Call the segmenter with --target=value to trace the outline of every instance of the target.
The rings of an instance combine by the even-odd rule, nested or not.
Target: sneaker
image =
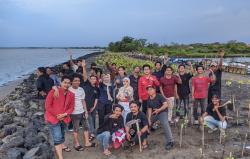
[[[199,121],[197,120],[195,120],[194,123],[194,125],[199,125]]]
[[[174,143],[172,142],[170,142],[166,144],[165,148],[166,150],[170,150],[172,147],[173,149]]]
[[[214,127],[216,128],[209,129],[208,132],[210,134],[216,131],[217,131],[218,128]]]

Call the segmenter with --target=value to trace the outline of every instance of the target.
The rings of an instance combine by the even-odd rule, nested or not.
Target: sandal
[[[73,148],[77,151],[84,151],[84,148],[80,145]]]
[[[142,149],[147,149],[148,147],[148,145],[146,144],[144,145],[142,145]]]
[[[69,147],[65,147],[61,149],[66,152],[71,152],[71,149]]]
[[[109,151],[105,152],[102,153],[106,156],[110,156],[111,154],[111,152]]]
[[[95,147],[96,147],[96,144],[94,143],[90,143],[92,144],[87,146],[85,145],[86,148]]]
[[[95,138],[95,136],[94,135],[90,135],[89,140],[89,141],[93,141]]]

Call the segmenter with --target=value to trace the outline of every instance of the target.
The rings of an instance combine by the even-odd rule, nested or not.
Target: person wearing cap
[[[122,114],[122,115],[124,119],[124,121],[126,121],[126,117],[127,115],[130,111],[129,106],[129,102],[133,101],[133,89],[130,85],[130,79],[127,77],[126,76],[123,80],[123,86],[120,88],[116,97],[118,100],[118,104],[120,104],[124,109],[123,113]]]
[[[168,115],[167,110],[169,108],[169,104],[167,100],[160,94],[156,93],[156,87],[152,85],[148,85],[150,86],[147,86],[147,90],[149,97],[147,101],[147,105],[148,121],[150,127],[157,121],[159,120],[163,128],[166,141],[165,148],[167,150],[171,149],[173,147],[174,143],[174,142],[171,130],[168,119]]]
[[[140,77],[138,85],[138,90],[139,100],[141,104],[142,102],[142,110],[146,115],[147,111],[147,100],[149,96],[147,92],[147,86],[152,85],[156,87],[159,87],[160,84],[156,77],[157,76],[152,75],[151,73],[151,69],[150,65],[146,64],[144,66],[143,64],[143,69],[144,75],[141,77]]]
[[[213,95],[212,98],[212,103],[208,105],[208,106],[205,113],[202,116],[202,118],[206,125],[210,128],[209,133],[211,133],[215,131],[219,128],[222,133],[224,134],[225,130],[227,126],[227,123],[225,118],[226,114],[226,112],[225,107],[220,107],[220,100],[218,95]]]
[[[210,69],[216,77],[216,81],[209,86],[208,93],[208,103],[209,105],[212,101],[211,98],[212,100],[212,95],[215,94],[217,94],[220,98],[221,96],[221,82],[222,74],[223,58],[225,53],[222,49],[219,53],[220,57],[220,61],[218,65],[216,62],[212,62],[210,66]],[[210,73],[209,76],[212,76],[212,73]]]

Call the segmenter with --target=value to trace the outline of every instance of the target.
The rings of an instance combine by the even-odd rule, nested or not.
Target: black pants
[[[194,119],[197,120],[198,120],[199,115],[198,112],[198,106],[200,105],[201,110],[201,114],[200,114],[201,116],[204,112],[206,108],[205,107],[205,98],[201,99],[196,99],[194,100],[193,111]]]
[[[147,113],[147,100],[143,100],[142,103],[142,113],[143,111],[146,115]]]
[[[177,106],[177,110],[179,110],[179,111],[176,111],[176,115],[178,116],[182,115],[180,114],[180,109],[182,109],[182,106],[181,106],[183,102],[184,114],[185,117],[188,112],[189,98],[189,96],[185,96],[187,97],[180,97],[180,98],[176,100]]]
[[[105,116],[110,113],[112,112],[112,104],[111,102],[107,103],[98,102],[97,108],[99,121],[99,128],[102,124],[103,126]]]

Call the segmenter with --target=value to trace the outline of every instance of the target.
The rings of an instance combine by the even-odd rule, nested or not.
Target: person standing
[[[143,64],[143,69],[144,75],[139,79],[138,88],[139,100],[142,105],[142,110],[146,115],[147,111],[147,100],[149,96],[147,92],[147,89],[146,88],[150,85],[152,85],[156,87],[159,87],[160,84],[156,77],[153,75],[151,75],[151,69],[150,65],[146,64],[144,66]]]
[[[221,82],[222,74],[223,58],[225,53],[224,50],[221,50],[219,53],[220,57],[220,61],[218,65],[216,62],[212,62],[210,66],[210,67],[211,72],[214,72],[209,74],[209,76],[212,76],[214,74],[216,78],[216,81],[209,86],[208,93],[208,104],[211,104],[212,100],[211,101],[212,97],[213,94],[217,94],[219,97],[220,99],[221,95]]]
[[[168,66],[167,65],[165,72],[165,76],[160,79],[160,91],[163,97],[167,100],[168,100],[169,104],[170,104],[168,108],[168,118],[169,122],[173,123],[172,117],[173,109],[175,101],[176,91],[176,84],[180,84],[182,83],[181,79],[178,74],[175,76],[173,75],[173,71],[172,67]]]
[[[65,140],[65,130],[66,126],[70,121],[70,114],[73,112],[75,103],[75,98],[73,93],[69,91],[68,90],[70,86],[71,81],[69,77],[64,75],[61,79],[61,86],[62,87],[58,88],[58,93],[59,93],[57,98],[54,97],[54,92],[56,91],[52,89],[49,93],[46,99],[45,106],[45,120],[48,125],[50,133],[52,137],[56,152],[57,155],[59,159],[63,159],[62,150],[69,151],[71,150],[63,144]]]
[[[191,92],[190,90],[190,86],[189,84],[190,80],[193,76],[194,70],[191,62],[186,63],[190,66],[191,72],[187,73],[186,66],[184,64],[180,64],[178,67],[178,72],[182,82],[181,84],[177,84],[177,94],[176,98],[178,110],[182,109],[181,108],[182,103],[183,103],[184,111],[184,116],[186,116],[188,111],[189,103],[189,96]],[[180,115],[180,113],[177,114]]]
[[[139,101],[138,90],[138,82],[140,77],[139,72],[140,74],[140,68],[139,66],[135,66],[133,72],[129,77],[130,81],[130,84],[133,89],[134,93],[133,92],[133,97],[135,101]]]
[[[201,114],[205,113],[204,112],[205,106],[205,101],[207,97],[208,88],[209,84],[215,81],[215,75],[211,71],[212,76],[208,77],[204,75],[204,67],[200,65],[199,64],[196,68],[197,73],[196,77],[193,77],[192,82],[192,98],[194,102],[193,104],[193,108],[194,112],[193,111],[194,119],[194,124],[197,125],[199,124],[198,117],[198,103],[200,106],[201,110]]]

